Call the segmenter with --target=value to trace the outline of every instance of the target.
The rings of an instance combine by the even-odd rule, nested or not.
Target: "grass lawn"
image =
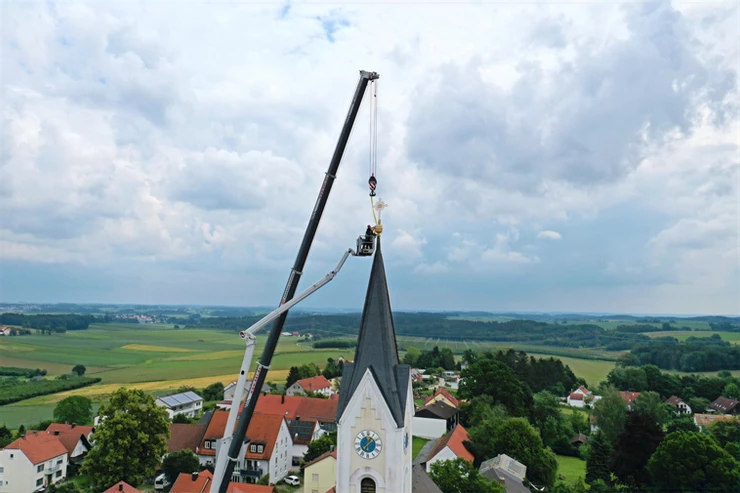
[[[564,477],[563,481],[570,483],[575,483],[580,477],[585,479],[586,467],[586,462],[578,458],[560,455],[556,455],[558,466],[557,472],[558,476],[562,475]]]
[[[414,460],[423,447],[429,440],[419,437],[414,436],[412,439],[412,460]]]

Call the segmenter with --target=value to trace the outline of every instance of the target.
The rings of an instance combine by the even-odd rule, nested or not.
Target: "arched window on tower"
[[[370,478],[364,478],[361,480],[361,484],[360,493],[376,493],[376,484],[374,480]]]

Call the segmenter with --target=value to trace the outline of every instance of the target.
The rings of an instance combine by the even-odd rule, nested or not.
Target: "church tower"
[[[409,366],[399,363],[395,332],[380,241],[378,236],[362,317],[354,363],[345,363],[337,412],[338,435],[336,493],[412,493],[411,423],[413,410],[413,397]]]

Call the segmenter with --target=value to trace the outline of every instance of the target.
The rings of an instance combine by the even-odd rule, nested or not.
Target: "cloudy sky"
[[[394,308],[736,314],[740,311],[738,111],[739,3],[600,3],[428,2],[2,2],[2,123],[0,139],[0,301],[167,303],[274,306],[279,300],[361,70],[379,71],[378,192],[390,206],[384,214],[383,246]],[[303,288],[330,270],[372,218],[367,194],[369,113],[366,105],[360,114],[305,270]],[[337,279],[306,305],[361,309],[370,261],[354,258]]]

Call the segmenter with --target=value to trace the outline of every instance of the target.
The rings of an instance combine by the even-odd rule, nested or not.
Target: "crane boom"
[[[240,332],[240,336],[246,340],[246,348],[235,390],[223,438],[218,440],[213,483],[211,487],[211,491],[218,491],[223,472],[226,466],[225,453],[232,439],[232,433],[238,412],[243,396],[243,391],[251,364],[256,344],[256,332],[299,303],[307,298],[333,280],[340,271],[350,254],[355,255],[359,254],[350,248],[344,254],[335,268],[325,276],[288,302],[277,308],[244,331]]]
[[[294,264],[291,270],[280,304],[280,306],[290,301],[295,294],[316,232],[333,184],[369,81],[379,79],[379,73],[360,70],[360,77],[354,94],[333,155],[321,187]],[[250,387],[248,395],[232,440],[229,445],[228,460],[217,492],[212,490],[212,493],[226,493],[235,465],[239,458],[239,453],[256,406],[259,392],[263,385],[288,312],[285,311],[275,320],[270,330],[267,341]]]

